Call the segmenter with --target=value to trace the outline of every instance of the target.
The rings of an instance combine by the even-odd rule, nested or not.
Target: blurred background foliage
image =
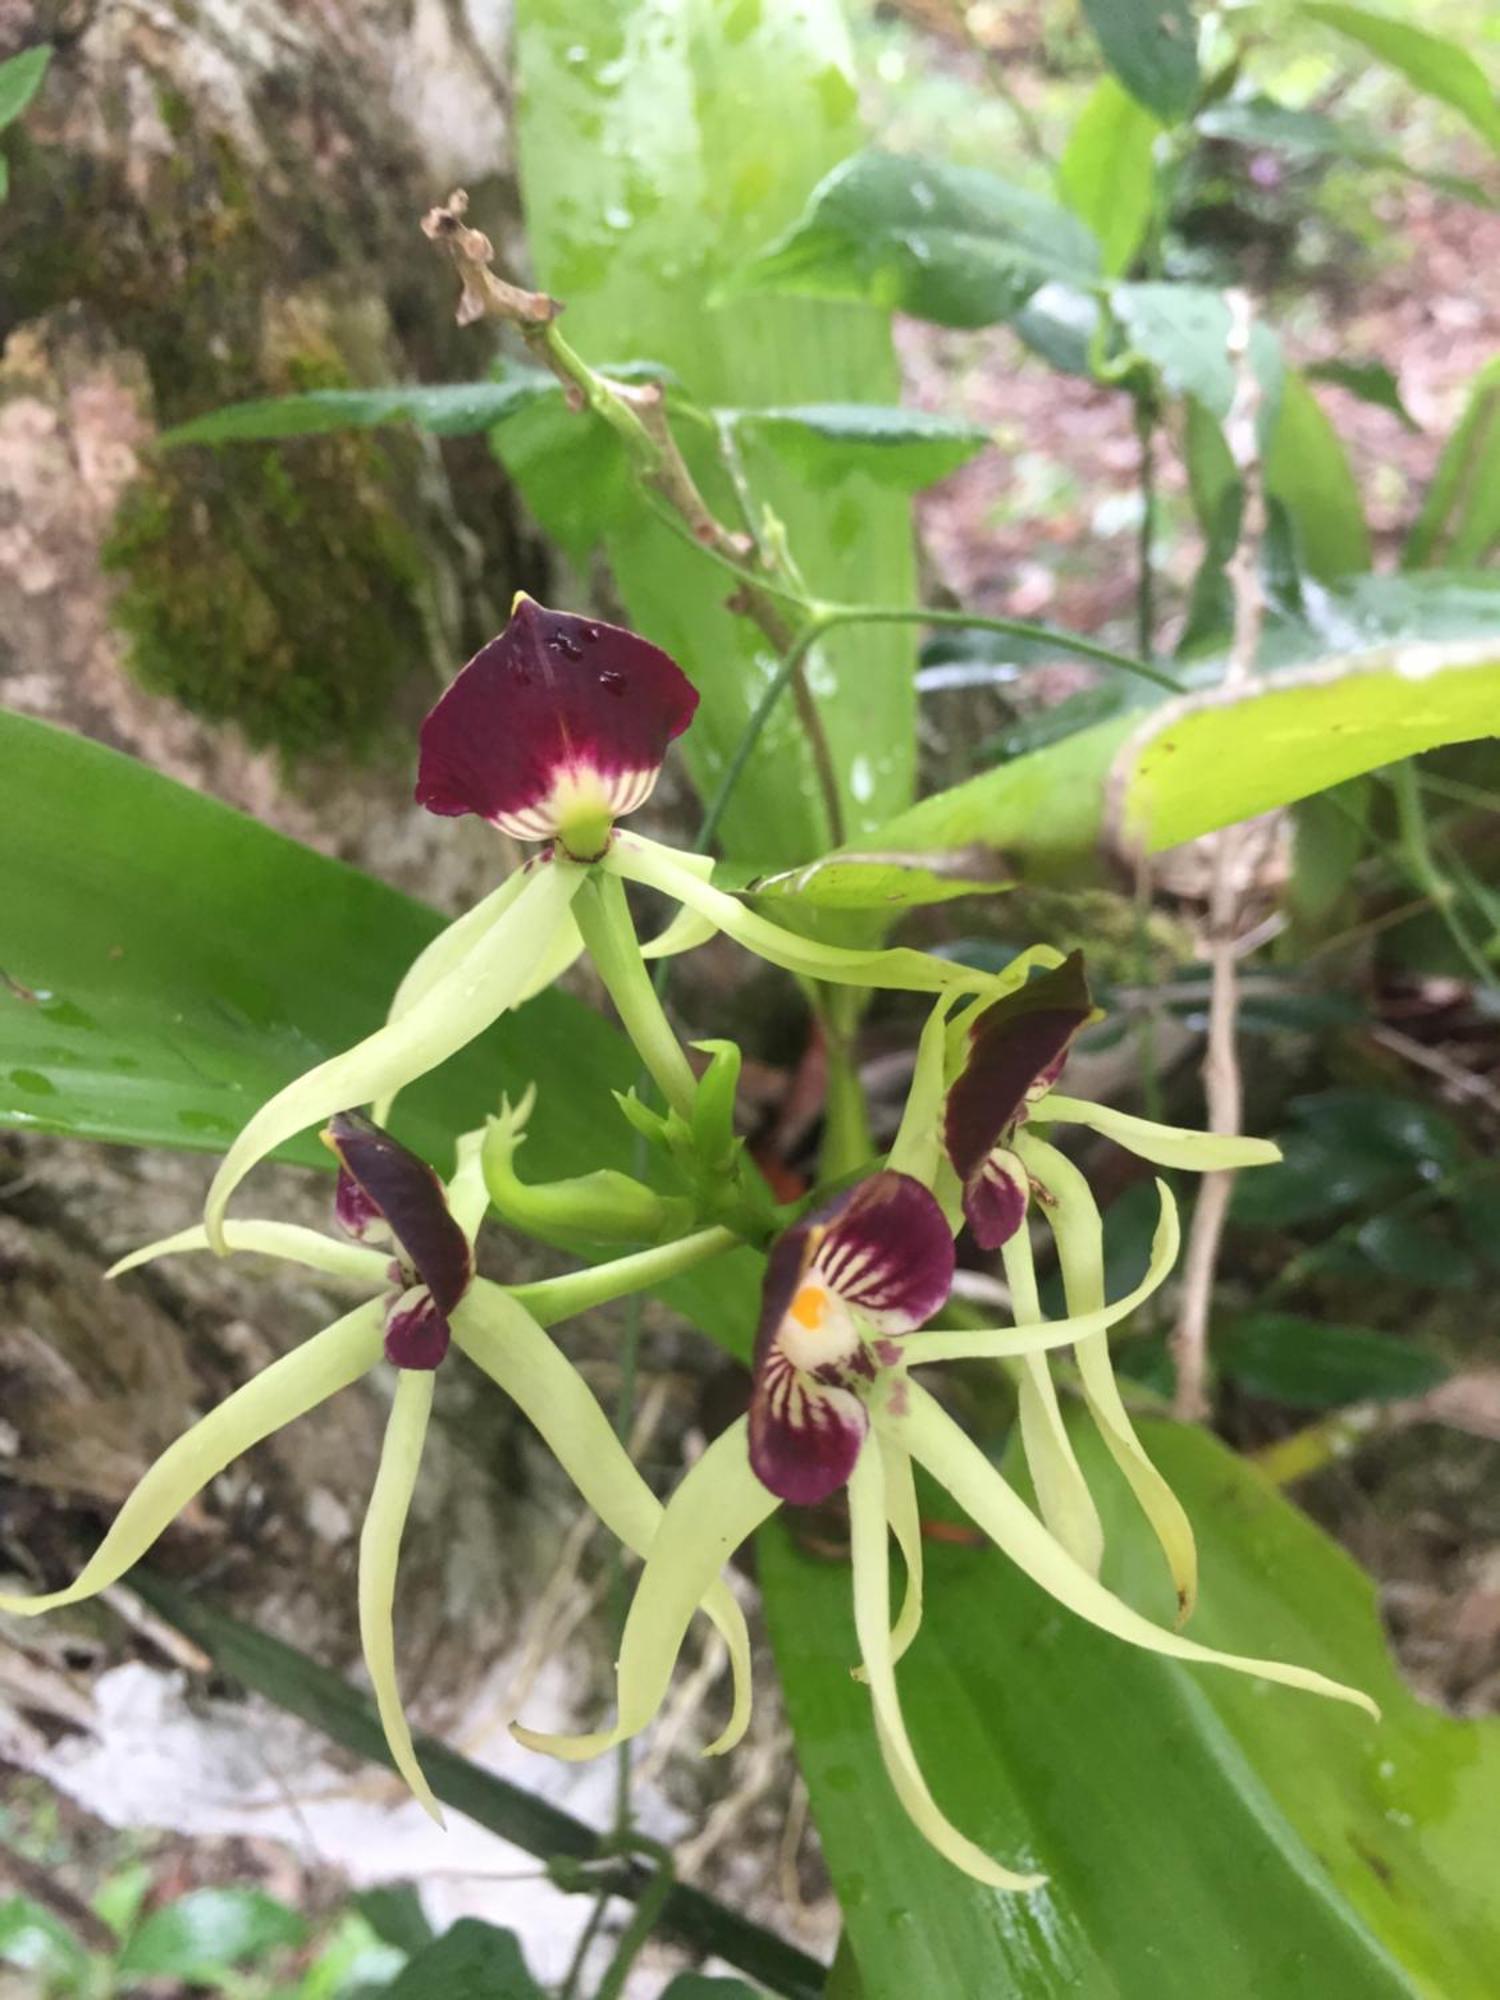
[[[1278,1137],[1285,1159],[1237,1188],[1211,1323],[1215,1430],[1372,1570],[1404,1671],[1433,1709],[1489,1718],[1500,1705],[1500,1386],[1491,1303],[1500,1262],[1500,394],[1494,8],[1450,0],[1409,15],[1282,0],[1214,10],[1061,0],[662,6],[519,0],[513,42],[492,49],[514,151],[488,188],[502,263],[566,299],[565,332],[591,365],[628,381],[657,380],[700,491],[774,601],[765,616],[641,486],[605,424],[570,410],[533,351],[448,325],[449,297],[411,224],[446,188],[406,141],[375,148],[367,202],[327,177],[297,196],[298,124],[261,91],[283,169],[256,179],[190,94],[157,85],[165,148],[147,173],[99,172],[66,124],[77,28],[0,74],[8,408],[62,327],[141,356],[151,426],[95,551],[134,683],[271,757],[281,823],[351,763],[387,813],[405,788],[410,719],[518,584],[625,615],[682,657],[705,696],[666,825],[690,839],[713,801],[730,882],[773,872],[777,914],[812,925],[882,923],[899,904],[912,937],[997,966],[1033,938],[1087,948],[1107,1020],[1080,1044],[1074,1090],[1200,1123],[1208,865],[1199,836],[1255,810],[1237,891],[1247,950],[1239,1024],[1248,1129]],[[1494,1733],[1403,1710],[1382,1752],[1329,1752],[1329,1801],[1277,1774],[1309,1752],[1291,1723],[1193,1696],[1152,1666],[1137,1699],[1220,1777],[1233,1740],[1270,1785],[1281,1846],[1259,1879],[1305,1955],[1275,1977],[1241,1935],[1166,1986],[1145,1883],[1180,1859],[1168,1832],[1119,1859],[1121,1911],[1082,1855],[1057,1936],[1020,1917],[1003,1941],[976,1891],[937,1880],[920,1940],[895,1886],[912,1860],[898,1828],[864,1856],[884,1781],[856,1740],[822,1552],[838,1520],[764,1551],[773,1636],[855,1958],[833,1990],[881,1994],[1005,1973],[1011,1991],[1488,1993],[1484,1822],[1459,1776],[1493,1768]],[[70,910],[56,812],[75,783],[119,817],[93,830],[100,883],[119,824],[167,878],[222,837],[222,877],[313,900],[326,880],[149,786],[10,733],[14,854],[29,856],[0,961],[49,1011],[4,996],[0,1114],[21,1129],[212,1146],[255,1092],[373,1010],[416,913],[350,889],[351,920],[390,930],[343,996],[330,942],[280,964],[271,920],[244,1000],[207,946],[180,957],[192,1043],[153,1014],[147,973],[180,953],[192,913],[164,893],[136,987],[91,972],[116,910]],[[409,1906],[225,1881],[130,1842],[95,1851],[28,1793],[0,1829],[23,1866],[0,1916],[0,1959],[59,1996],[129,1991],[136,1975],[251,1996],[423,1991],[401,1967],[443,1948],[505,1992],[538,1992],[507,1934],[460,1927],[435,1944]],[[811,1184],[831,1069],[859,1077],[877,1144],[894,1129],[915,1019],[899,1002],[836,1019],[714,949],[673,975],[683,1025],[744,1041],[750,1142],[783,1193]],[[1175,1444],[1226,1573],[1223,1602],[1313,1647],[1325,1595],[1333,1671],[1380,1672],[1370,1608],[1333,1550],[1206,1439]],[[951,1549],[912,1729],[980,1836],[1066,1850],[1020,1735],[996,1722],[967,1773],[944,1675],[983,1673],[959,1633],[1025,1629],[1036,1608],[976,1579]],[[1221,678],[1233,631],[1226,568],[1241,528],[1223,288],[1251,289],[1265,487],[1263,683],[1226,713],[1179,717],[1131,658],[1200,691]],[[557,1169],[597,1142],[568,1091],[572,1002],[549,999],[491,1058],[546,1069]],[[1106,1208],[1114,1290],[1144,1268],[1154,1198],[1128,1158],[1101,1140],[1084,1157]],[[1099,1701],[1093,1657],[1040,1621],[995,1701]],[[766,699],[810,604],[948,614],[816,632],[804,658],[832,787],[795,699]],[[1171,1392],[1167,1303],[1154,1302],[1118,1342],[1144,1409]],[[117,723],[30,698],[39,643],[18,624],[6,701],[152,754]],[[1154,1757],[1095,1712],[1069,1725],[1122,1791],[1150,1786]],[[1233,1777],[1218,1821],[1228,1856],[1254,1853],[1260,1795]],[[451,904],[414,863],[313,826],[324,845]],[[439,1151],[463,1089],[414,1094],[412,1136]],[[971,1421],[1003,1450],[1007,1400],[977,1373],[959,1392]],[[1107,1969],[1073,1933],[1107,1906],[1119,1930]],[[620,1054],[590,1028],[584,1071],[613,1076]],[[1396,687],[1378,724],[1361,675]],[[1389,647],[1430,647],[1405,680]],[[728,1362],[701,1407],[736,1394]]]

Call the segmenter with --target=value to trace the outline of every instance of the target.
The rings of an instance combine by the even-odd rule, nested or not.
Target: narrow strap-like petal
[[[479,1279],[452,1318],[453,1335],[461,1349],[507,1393],[534,1425],[587,1504],[614,1536],[635,1554],[649,1559],[665,1520],[665,1510],[644,1481],[584,1379],[527,1311],[499,1286]],[[743,1613],[715,1567],[699,1593],[700,1605],[723,1636],[729,1651],[734,1691],[731,1720],[713,1750],[732,1748],[748,1726],[752,1693],[750,1644]]]
[[[530,871],[530,866],[518,868],[478,902],[441,930],[413,960],[397,987],[387,1013],[388,1024],[402,1018],[441,980],[456,968],[518,897]],[[396,1091],[390,1091],[374,1100],[371,1115],[375,1124],[387,1126]]]
[[[1006,1359],[1074,1344],[1102,1332],[1127,1317],[1162,1284],[1174,1265],[1181,1239],[1176,1202],[1164,1182],[1156,1182],[1161,1207],[1146,1277],[1130,1292],[1100,1311],[1044,1322],[1035,1326],[953,1332],[918,1332],[902,1339],[902,1359],[910,1366],[946,1361],[981,1358]]]
[[[882,1460],[885,1483],[885,1506],[890,1529],[901,1551],[906,1574],[902,1607],[891,1628],[891,1655],[893,1665],[901,1659],[920,1629],[923,1607],[924,1576],[922,1531],[911,1458],[895,1438],[876,1429],[872,1434]],[[852,1670],[855,1678],[867,1682],[869,1673],[862,1664]]]
[[[1195,1537],[1187,1513],[1141,1444],[1119,1392],[1106,1333],[1100,1332],[1078,1341],[1075,1352],[1086,1401],[1101,1435],[1131,1487],[1158,1540],[1170,1571],[1182,1621],[1190,1615],[1196,1601],[1198,1570]],[[1023,1134],[1017,1148],[1029,1170],[1048,1191],[1051,1201],[1039,1204],[1057,1244],[1069,1313],[1088,1313],[1103,1307],[1105,1294],[1103,1229],[1099,1213],[1084,1175],[1063,1153],[1037,1138]]]
[[[976,1880],[1010,1891],[1031,1891],[1047,1879],[1039,1875],[1022,1875],[1004,1868],[950,1823],[937,1806],[921,1772],[904,1724],[895,1677],[890,1622],[887,1516],[882,1454],[868,1449],[862,1453],[849,1482],[854,1611],[856,1631],[872,1702],[878,1743],[889,1776],[902,1806],[923,1837],[950,1862]]]
[[[1103,1527],[1063,1419],[1046,1352],[1022,1356],[1018,1389],[1018,1410],[1023,1448],[1042,1518],[1060,1543],[1091,1574],[1098,1573],[1104,1550]],[[1042,1322],[1029,1236],[1023,1226],[1003,1247],[1002,1255],[1018,1327]]]
[[[590,1758],[638,1733],[656,1716],[664,1698],[692,1616],[735,1551],[780,1504],[755,1476],[749,1463],[746,1419],[741,1419],[714,1442],[686,1475],[669,1502],[653,1538],[624,1628],[619,1659],[617,1721],[612,1729],[577,1736],[546,1734],[514,1725],[512,1734],[528,1746],[571,1761]]]
[[[1276,1163],[1282,1155],[1276,1143],[1255,1137],[1215,1134],[1159,1124],[1110,1107],[1067,1097],[1052,1090],[1037,1101],[1029,1114],[1035,1123],[1066,1122],[1084,1125],[1158,1167],[1198,1172],[1232,1170]]]
[[[990,976],[930,954],[904,947],[864,950],[822,944],[774,924],[688,870],[671,849],[618,830],[602,866],[611,872],[655,888],[700,915],[752,953],[799,976],[842,984],[931,992],[984,988]]]
[[[324,1062],[286,1086],[253,1116],[231,1147],[210,1188],[204,1219],[215,1248],[223,1248],[222,1227],[226,1206],[237,1185],[256,1164],[302,1130],[348,1108],[387,1097],[451,1056],[513,1006],[550,944],[586,871],[557,857],[531,873],[517,898],[479,938],[473,949],[428,990],[411,1009],[352,1048]]]
[[[460,1136],[456,1150],[457,1164],[446,1190],[449,1211],[472,1246],[490,1206],[490,1199],[483,1172],[483,1132],[473,1131]]]
[[[181,1510],[241,1453],[359,1378],[381,1357],[384,1306],[378,1299],[361,1306],[264,1369],[168,1447],[145,1473],[125,1501],[97,1551],[70,1587],[36,1597],[0,1596],[0,1610],[19,1615],[33,1615],[81,1601],[117,1581],[144,1554]]]
[[[432,1404],[435,1379],[434,1373],[404,1370],[398,1373],[394,1403],[387,1422],[379,1465],[360,1537],[358,1607],[362,1648],[384,1734],[395,1767],[421,1805],[440,1826],[444,1817],[418,1762],[400,1696],[395,1657],[393,1610],[401,1541],[417,1477]]]
[[[1015,1492],[981,1450],[919,1385],[910,1383],[903,1413],[878,1419],[947,1490],[1008,1559],[1063,1606],[1091,1624],[1131,1644],[1171,1659],[1222,1667],[1352,1704],[1379,1720],[1379,1709],[1370,1697],[1313,1670],[1277,1661],[1221,1652],[1154,1623],[1132,1609],[1073,1560]]]
[[[227,1222],[224,1233],[228,1249],[233,1252],[252,1252],[295,1263],[370,1290],[387,1286],[390,1255],[352,1243],[343,1243],[300,1225],[270,1221],[247,1220]],[[200,1223],[135,1250],[116,1262],[104,1275],[114,1279],[161,1257],[212,1248],[206,1228]]]

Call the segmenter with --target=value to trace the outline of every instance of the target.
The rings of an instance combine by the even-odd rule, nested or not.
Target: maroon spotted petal
[[[600,829],[644,803],[653,787],[669,743],[688,727],[698,703],[697,692],[669,655],[624,628],[547,609],[520,593],[506,629],[470,660],[422,724],[416,802],[439,815],[474,813],[521,840],[565,839],[569,827]]]
[[[474,1270],[468,1239],[450,1213],[442,1183],[432,1169],[362,1114],[348,1112],[335,1115],[322,1135],[347,1176],[363,1196],[362,1208],[386,1221],[406,1261],[430,1291],[440,1314],[450,1313],[466,1293]],[[342,1209],[355,1213],[355,1196],[340,1190]]]
[[[863,1329],[898,1334],[922,1324],[947,1298],[955,1265],[951,1233],[933,1196],[911,1176],[886,1171],[871,1176],[782,1233],[770,1250],[755,1350],[750,1416],[751,1467],[770,1491],[793,1505],[819,1504],[847,1481],[868,1431],[868,1415],[856,1388],[873,1377],[876,1366]]]
[[[384,1344],[385,1358],[395,1367],[426,1372],[435,1369],[447,1354],[451,1336],[448,1320],[437,1306],[430,1291],[424,1286],[404,1294],[393,1302],[387,1316]]]
[[[994,1251],[1010,1240],[1022,1226],[1028,1205],[1029,1180],[1024,1167],[1015,1154],[1004,1147],[995,1147],[986,1155],[977,1171],[964,1183],[963,1204],[965,1217],[980,1248]]]
[[[1036,976],[989,1007],[974,1025],[967,1064],[947,1095],[944,1140],[951,1161],[964,1186],[964,1212],[978,1242],[986,1249],[998,1248],[1018,1226],[1024,1211],[994,1178],[985,1182],[986,1161],[1019,1121],[1031,1093],[1056,1081],[1073,1039],[1094,1014],[1081,952],[1072,953],[1061,966]]]

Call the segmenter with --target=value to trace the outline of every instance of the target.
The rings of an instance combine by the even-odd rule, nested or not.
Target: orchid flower
[[[644,1728],[661,1704],[694,1607],[732,1554],[780,1505],[813,1505],[848,1487],[855,1627],[879,1745],[894,1788],[906,1812],[931,1844],[969,1875],[1004,1889],[1031,1889],[1043,1878],[1007,1870],[944,1818],[919,1769],[902,1718],[894,1667],[921,1623],[922,1549],[912,1465],[922,1464],[1009,1559],[1059,1602],[1107,1633],[1169,1658],[1213,1664],[1375,1710],[1368,1698],[1309,1669],[1217,1651],[1152,1623],[1110,1592],[1074,1557],[926,1390],[910,1379],[910,1366],[947,1355],[950,1335],[916,1331],[946,1301],[954,1268],[953,1228],[934,1194],[909,1174],[883,1169],[786,1229],[770,1250],[756,1341],[750,1411],[709,1446],[670,1499],[626,1620],[618,1666],[618,1715],[614,1728],[576,1737],[514,1728],[519,1740],[568,1760],[594,1756]],[[1146,1279],[1118,1302],[1069,1319],[961,1336],[967,1353],[1023,1357],[1055,1346],[1100,1338],[1162,1282],[1178,1251],[1176,1212],[1169,1191],[1160,1183],[1161,1215]],[[906,1597],[893,1625],[889,1598],[888,1543],[893,1535],[906,1565]]]
[[[473,814],[516,839],[545,843],[540,852],[431,941],[402,978],[384,1027],[288,1084],[255,1113],[231,1146],[209,1189],[204,1220],[214,1249],[227,1248],[224,1220],[232,1192],[255,1165],[292,1137],[352,1104],[369,1105],[382,1124],[397,1093],[545,986],[586,946],[644,1062],[672,1110],[689,1117],[695,1093],[694,1075],[651,986],[624,892],[627,881],[651,886],[681,906],[677,917],[646,951],[654,957],[689,949],[721,931],[770,962],[812,980],[935,992],[994,991],[991,977],[920,951],[903,948],[861,950],[816,943],[769,921],[711,883],[712,862],[616,830],[616,822],[650,797],[670,743],[688,727],[698,703],[696,690],[669,655],[622,627],[544,608],[520,592],[505,630],[468,662],[422,724],[416,799],[443,817]]]
[[[300,1226],[269,1221],[233,1221],[226,1226],[231,1249],[266,1253],[368,1289],[373,1297],[267,1367],[166,1449],[130,1493],[100,1546],[71,1586],[41,1596],[0,1596],[0,1611],[32,1616],[79,1602],[114,1584],[151,1546],[176,1515],[238,1455],[387,1361],[396,1370],[391,1410],[359,1547],[359,1620],[363,1650],[392,1761],[418,1800],[439,1822],[442,1815],[418,1763],[396,1680],[393,1610],[398,1558],[432,1405],[435,1372],[454,1343],[520,1406],[606,1527],[637,1555],[647,1555],[664,1514],[587,1385],[541,1324],[659,1280],[731,1245],[722,1229],[554,1280],[509,1290],[474,1275],[473,1243],[488,1204],[480,1166],[478,1134],[460,1142],[458,1170],[447,1189],[428,1166],[361,1115],[339,1114],[322,1134],[340,1162],[334,1215],[353,1242],[341,1242]],[[728,1643],[736,1689],[733,1717],[714,1749],[728,1749],[741,1735],[749,1717],[749,1645],[743,1615],[723,1582],[712,1582],[702,1606]],[[195,1226],[139,1250],[114,1265],[112,1278],[165,1254],[207,1248],[207,1229]]]
[[[1036,1126],[1064,1120],[1089,1126],[1159,1166],[1208,1170],[1272,1163],[1280,1154],[1270,1141],[1181,1130],[1060,1095],[1055,1087],[1075,1037],[1097,1017],[1079,952],[1035,974],[993,1002],[977,1002],[955,1021],[941,1002],[927,1022],[906,1114],[889,1163],[917,1173],[933,1186],[952,1220],[961,1212],[980,1248],[1000,1250],[1018,1324],[1036,1324],[1042,1317],[1026,1219],[1033,1199],[1056,1239],[1069,1314],[1088,1315],[1104,1304],[1103,1224],[1079,1168],[1036,1135]],[[1039,1350],[1019,1361],[1018,1412],[1025,1451],[1043,1518],[1084,1567],[1097,1571],[1103,1553],[1103,1526],[1064,1425],[1046,1354]],[[1196,1600],[1197,1564],[1193,1533],[1185,1511],[1142,1447],[1117,1386],[1106,1338],[1095,1336],[1076,1343],[1075,1354],[1084,1398],[1102,1437],[1158,1537],[1186,1620]],[[956,1333],[947,1350],[954,1358],[972,1351]]]

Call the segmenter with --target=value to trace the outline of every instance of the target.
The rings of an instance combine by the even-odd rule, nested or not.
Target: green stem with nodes
[[[595,870],[575,899],[574,914],[586,947],[618,1011],[626,1033],[669,1106],[684,1117],[690,1117],[697,1087],[690,1064],[669,1022],[643,958],[622,881],[618,876]]]
[[[741,1238],[729,1228],[715,1226],[682,1238],[675,1243],[654,1247],[597,1265],[584,1267],[557,1277],[509,1288],[512,1295],[544,1328],[590,1308],[655,1287],[739,1246]]]

